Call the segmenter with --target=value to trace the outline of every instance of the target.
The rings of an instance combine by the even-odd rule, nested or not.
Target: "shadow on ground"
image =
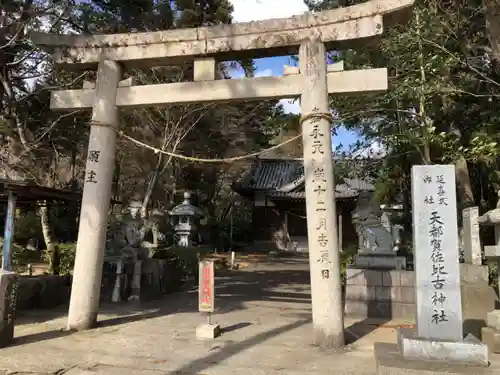
[[[220,272],[216,277],[216,313],[227,313],[238,310],[251,309],[254,304],[260,305],[265,304],[276,308],[278,316],[292,316],[298,318],[304,324],[311,318],[310,280],[308,260],[306,256],[300,255],[294,258],[277,258],[258,263],[244,270]],[[133,302],[111,303],[101,304],[98,328],[115,326],[155,318],[172,314],[194,313],[198,312],[198,296],[196,287],[189,290],[174,293],[157,300],[137,303]],[[31,310],[21,313],[18,317],[16,325],[44,323],[58,318],[58,328],[64,325],[68,307],[62,306],[56,309],[48,310]],[[51,330],[44,332],[26,334],[15,339],[14,346],[43,341],[69,335],[73,332],[61,330]],[[346,329],[346,340],[348,344],[352,343],[376,329],[377,325],[368,325],[363,323],[354,325]],[[224,328],[225,333],[246,327],[252,323],[240,323],[233,326]]]

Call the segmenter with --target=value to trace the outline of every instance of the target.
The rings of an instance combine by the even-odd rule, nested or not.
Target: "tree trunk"
[[[158,160],[152,175],[148,183],[140,211],[141,217],[145,220],[148,216],[148,205],[157,182],[160,172],[163,159],[162,154],[158,155]]]
[[[486,27],[486,32],[491,45],[492,53],[493,58],[497,64],[500,63],[500,3],[496,0],[483,0],[483,4],[485,9]]]
[[[462,209],[474,206],[475,203],[471,180],[469,174],[467,162],[463,156],[460,156],[457,160],[455,164],[456,172],[456,176],[458,187],[459,195],[458,199],[461,209]]]
[[[53,232],[51,227],[50,218],[50,214],[48,205],[48,201],[43,201],[39,211],[40,217],[40,221],[45,244],[47,252],[49,259],[49,273],[53,275],[59,275],[59,258],[58,249],[55,243],[53,236]],[[49,173],[47,180],[47,187],[54,187],[55,175],[56,168],[57,166],[57,162],[55,158],[52,158]]]
[[[49,210],[45,201],[40,209],[40,218],[43,236],[49,258],[49,273],[53,275],[59,275],[59,257],[58,250],[53,238],[52,233],[51,226],[50,228]]]

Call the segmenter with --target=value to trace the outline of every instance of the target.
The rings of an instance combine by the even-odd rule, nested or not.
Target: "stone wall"
[[[17,310],[22,310],[36,308],[52,308],[68,302],[69,300],[71,288],[71,276],[55,276],[43,275],[41,276],[20,276],[18,286]]]
[[[355,269],[347,269],[346,280],[345,313],[349,316],[381,318],[402,318],[411,319],[415,317],[415,280],[413,271],[396,270],[390,271],[369,270]]]
[[[345,315],[368,318],[381,318],[392,319],[397,318],[414,320],[416,316],[415,293],[415,278],[414,271],[398,270],[385,271],[379,270],[347,269],[345,296]],[[486,314],[494,309],[497,298],[495,291],[488,283],[488,270],[486,266],[476,266],[465,264],[460,264],[460,268],[462,303],[462,309],[464,324],[464,333],[473,333],[476,337],[480,337],[481,328],[486,326]]]
[[[72,280],[71,276],[55,276],[43,275],[41,276],[20,276],[18,286],[17,310],[54,308],[69,302],[71,291],[71,284]],[[180,276],[175,274],[175,270],[170,264],[168,260],[156,259],[149,259],[142,262],[141,273],[140,300],[157,298],[165,294],[178,290],[179,286],[178,280]],[[104,266],[101,293],[101,300],[110,302],[116,279],[116,264],[105,262]],[[124,275],[122,280],[121,297],[122,301],[127,301],[132,294],[132,282],[134,267],[134,262],[129,262],[124,265]]]

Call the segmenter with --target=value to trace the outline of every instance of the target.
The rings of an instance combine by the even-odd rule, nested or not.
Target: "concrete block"
[[[489,350],[493,353],[500,353],[500,332],[496,330],[489,327],[483,327],[481,330],[481,338],[483,343],[488,346]]]
[[[352,268],[348,268],[346,271],[346,284],[349,285],[366,285],[366,279],[365,275],[364,270],[361,270]]]
[[[7,346],[13,341],[14,335],[14,330],[16,307],[17,300],[18,280],[19,278],[17,274],[13,272],[4,271],[0,271],[0,348]]]
[[[391,288],[391,301],[396,302],[408,304],[414,304],[415,302],[415,288],[413,287],[395,287]]]
[[[486,323],[487,327],[492,328],[500,332],[500,310],[493,310],[495,311],[488,312],[486,316]]]
[[[483,283],[488,284],[489,280],[488,270],[488,266],[480,266],[463,263],[460,266],[461,283],[478,284]]]
[[[355,264],[357,268],[362,268],[379,270],[383,270],[387,269],[392,270],[403,270],[406,266],[406,257],[390,256],[377,256],[361,255],[361,254],[356,256]]]
[[[220,336],[221,332],[220,325],[218,324],[202,324],[196,328],[196,337],[199,339],[214,339]]]
[[[413,319],[415,316],[415,304],[414,275],[413,271],[395,270],[364,270],[352,268],[347,270],[347,279],[345,291],[345,314],[349,316],[358,317],[393,318]],[[399,286],[401,284],[406,286]]]
[[[403,286],[410,287],[414,287],[415,285],[415,275],[414,271],[400,271],[400,285]]]
[[[399,328],[397,333],[398,349],[404,359],[411,360],[454,362],[486,367],[489,365],[488,356],[488,347],[470,334],[464,340],[456,342],[448,341],[439,341],[418,337],[415,330]]]
[[[406,319],[411,319],[411,320],[415,319],[416,313],[416,305],[413,303],[404,303],[398,302],[394,303],[394,301],[391,305],[391,318]]]
[[[488,258],[492,259],[496,259],[500,258],[500,246],[485,246],[484,249],[485,252],[485,256],[488,260]]]
[[[367,300],[368,297],[367,286],[363,285],[347,285],[346,290],[346,300],[363,301]]]
[[[371,270],[365,269],[363,271],[365,279],[366,285],[371,286],[382,286],[383,284],[382,276],[382,272],[378,270]]]
[[[347,300],[345,303],[345,314],[350,317],[365,318],[411,319],[415,319],[415,304],[410,304],[389,302],[369,301],[361,301]]]
[[[383,318],[390,317],[392,313],[391,302],[363,301],[349,301],[349,300],[345,302],[345,314],[352,317],[367,318],[367,317],[374,318]]]
[[[492,375],[496,373],[498,369],[489,368],[480,366],[468,366],[448,362],[432,361],[416,361],[404,359],[398,350],[397,345],[385,343],[375,343],[374,348],[374,353],[376,362],[377,374],[380,375],[449,375],[453,374],[468,375]]]
[[[370,300],[374,301],[385,302],[389,302],[393,299],[391,299],[392,290],[391,292],[392,287],[380,286],[376,286],[369,289],[373,292],[370,295]]]
[[[478,284],[462,284],[461,287],[463,324],[464,335],[470,333],[477,337],[481,337],[481,328],[487,326],[487,314],[495,309],[495,301],[498,299],[496,293],[493,287],[480,283]]]

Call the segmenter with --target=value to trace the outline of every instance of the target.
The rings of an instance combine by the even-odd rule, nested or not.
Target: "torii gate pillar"
[[[301,102],[306,198],[307,223],[313,321],[315,344],[324,347],[337,348],[344,345],[344,331],[337,230],[331,135],[331,127],[328,91],[326,53],[324,44],[319,39],[307,39],[301,45],[299,51],[300,72],[304,78]]]
[[[88,151],[79,225],[78,238],[68,319],[67,328],[81,330],[93,328],[96,324],[99,305],[102,272],[108,217],[108,213],[115,162],[116,132],[111,127],[118,126],[118,110],[116,106],[117,88],[122,75],[122,69],[116,61],[104,60],[99,63],[97,75],[96,90],[93,107],[92,120],[88,147]]]

